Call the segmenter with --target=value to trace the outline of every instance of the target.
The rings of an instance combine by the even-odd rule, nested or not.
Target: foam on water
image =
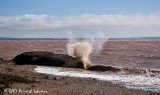
[[[52,67],[37,66],[37,68],[35,70],[36,72],[41,73],[49,74],[53,75],[62,76],[79,77],[86,78],[95,78],[99,80],[106,81],[110,81],[117,84],[123,85],[128,88],[137,89],[139,89],[147,91],[151,91],[160,93],[160,75],[154,76],[149,76],[146,74],[141,74],[139,75],[135,74],[131,74],[127,75],[120,73],[105,73],[97,72],[87,71],[85,70],[84,72],[69,70],[60,68]]]

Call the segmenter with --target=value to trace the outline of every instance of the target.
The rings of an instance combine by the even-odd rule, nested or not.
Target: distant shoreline
[[[73,40],[69,38],[10,38],[0,37],[0,41],[66,41]],[[95,38],[95,40],[103,40],[118,41],[133,41],[131,40],[135,41],[148,40],[146,41],[151,40],[160,40],[160,37],[140,37],[136,38],[108,38],[110,39],[104,38]],[[73,38],[73,39],[78,40],[88,40],[88,38]]]

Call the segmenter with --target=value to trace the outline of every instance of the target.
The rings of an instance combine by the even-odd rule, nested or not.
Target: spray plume
[[[96,38],[92,36],[90,39],[81,41],[77,41],[77,40],[72,38],[71,40],[70,38],[70,41],[67,45],[67,49],[68,55],[69,55],[71,56],[79,59],[82,60],[83,64],[85,69],[87,69],[87,68],[92,66],[92,63],[90,61],[89,56],[92,52],[94,50],[98,50],[98,51],[102,50],[102,47],[105,42],[106,42],[106,38],[108,41],[108,37],[107,39],[103,32],[99,32],[98,39],[96,39]],[[72,35],[70,36],[73,37],[73,34],[72,33],[68,33]],[[101,39],[102,38],[104,39]]]

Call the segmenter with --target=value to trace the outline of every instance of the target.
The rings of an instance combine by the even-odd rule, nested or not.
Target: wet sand
[[[31,65],[15,65],[12,63],[4,61],[0,61],[0,87],[1,95],[4,90],[6,92],[2,94],[8,95],[15,92],[15,95],[18,94],[24,94],[22,95],[30,94],[34,94],[36,93],[44,95],[44,94],[51,95],[159,95],[159,93],[152,92],[148,91],[144,91],[138,90],[128,89],[119,85],[114,84],[110,82],[99,81],[99,80],[88,78],[82,78],[66,77],[43,74],[38,73],[34,72],[34,68],[37,66]],[[109,41],[104,44],[102,51],[94,51],[91,55],[91,61],[95,64],[101,63],[101,64],[117,66],[129,66],[134,67],[141,66],[138,68],[140,68],[144,66],[147,68],[160,68],[160,57],[159,59],[160,53],[160,45],[160,41]],[[9,60],[13,59],[15,56],[23,52],[30,51],[50,51],[50,52],[66,54],[66,46],[67,42],[65,41],[0,41],[0,57],[4,59]],[[131,64],[133,61],[135,64]],[[119,63],[124,63],[122,64],[117,64]],[[14,92],[9,92],[12,91]]]

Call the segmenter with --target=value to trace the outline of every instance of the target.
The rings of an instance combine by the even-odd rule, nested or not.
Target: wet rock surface
[[[41,51],[31,51],[29,52],[25,52],[16,56],[12,61],[13,61],[17,64],[20,65],[29,64],[33,65],[48,66],[55,66],[62,67],[77,68],[84,68],[83,65],[82,61],[79,60],[68,55],[62,54],[56,54],[51,52]],[[96,71],[119,71],[120,69],[114,67],[108,66],[98,65],[94,65],[88,68],[87,69],[87,70]]]
[[[83,64],[82,61],[79,60],[68,55],[62,54],[55,54],[51,52],[39,51],[33,51],[29,52],[25,52],[16,56],[12,61],[13,61],[17,64],[19,65],[28,64],[36,65],[47,66],[54,66],[63,67],[78,68],[83,68]]]
[[[86,70],[97,71],[103,71],[101,72],[110,71],[120,71],[120,69],[115,67],[109,66],[97,65],[95,65],[90,67]]]

